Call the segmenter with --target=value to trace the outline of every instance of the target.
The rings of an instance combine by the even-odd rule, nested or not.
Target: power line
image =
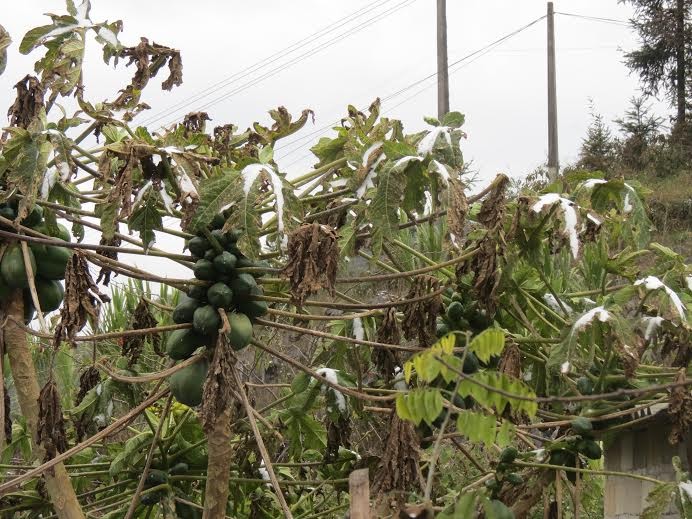
[[[590,21],[594,21],[629,27],[631,26],[629,21],[603,17],[584,15],[574,13],[556,12],[555,14],[582,19]]]
[[[315,48],[308,51],[277,67],[269,71],[265,74],[248,82],[229,92],[225,93],[197,108],[198,111],[207,109],[265,80],[321,51],[326,49],[350,36],[359,32],[366,28],[391,15],[416,2],[418,0],[403,0],[402,2],[387,10],[346,31]],[[175,118],[164,125],[164,127],[174,123],[179,119]]]
[[[448,65],[448,69],[459,65],[472,58],[478,59],[506,41],[531,27],[545,18],[547,16],[543,15],[511,32],[484,46],[456,60]],[[396,97],[437,76],[436,71],[382,98],[383,103]],[[299,138],[289,142],[281,148],[277,148],[277,151],[291,145],[308,139],[314,135],[320,133],[325,133],[324,130],[338,124],[339,120],[317,129]],[[302,148],[302,144],[287,152],[281,157],[282,159],[294,153]],[[401,103],[389,109],[390,110],[400,105],[426,90],[429,86],[423,89]],[[287,165],[289,166],[298,161],[295,161]],[[454,72],[463,67],[458,67]]]
[[[280,50],[269,56],[259,60],[253,64],[215,83],[195,94],[191,95],[175,104],[168,107],[158,114],[154,114],[144,119],[143,124],[147,124],[174,113],[181,107],[204,98],[207,94],[221,87],[234,82],[246,76],[250,73],[265,67],[283,57],[290,54],[314,41],[318,40],[326,34],[345,25],[378,8],[394,0],[380,0],[362,8],[330,24],[300,40]]]

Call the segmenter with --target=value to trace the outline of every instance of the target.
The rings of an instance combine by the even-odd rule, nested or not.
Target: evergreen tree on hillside
[[[578,168],[587,170],[609,172],[614,161],[616,148],[616,143],[611,131],[604,121],[603,116],[595,111],[593,104],[590,101],[590,108],[592,121],[587,131],[587,136],[583,139],[579,154]]]
[[[653,114],[650,106],[646,105],[643,97],[633,97],[630,101],[630,108],[625,112],[624,116],[613,121],[618,125],[623,138],[619,151],[623,163],[628,167],[638,171],[645,167],[645,154],[651,145],[660,134],[663,119]]]
[[[692,6],[692,0],[620,0],[621,3],[632,4],[636,13],[630,22],[637,31],[641,42],[641,47],[626,54],[626,65],[640,76],[644,91],[648,95],[667,94],[676,110],[676,129],[682,129],[685,123],[687,106],[687,82],[690,75],[686,61],[691,49],[692,35],[690,24],[690,10]]]

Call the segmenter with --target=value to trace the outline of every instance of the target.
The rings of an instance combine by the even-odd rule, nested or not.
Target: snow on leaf
[[[326,388],[333,396],[338,410],[342,413],[346,413],[347,409],[345,395],[331,386]],[[338,372],[333,368],[317,368],[316,373],[332,384],[339,384],[338,379]]]
[[[571,365],[569,361],[565,361],[561,366],[560,368],[560,372],[563,374],[568,374],[571,370]]]
[[[89,24],[89,12],[91,8],[90,0],[83,0],[81,4],[77,8],[75,17],[80,25],[85,25]]]
[[[645,327],[644,337],[646,341],[650,340],[658,328],[664,320],[664,318],[659,316],[645,316],[641,319]]]
[[[353,321],[352,325],[353,327],[353,332],[354,338],[360,341],[364,340],[365,333],[361,317],[356,317]]]
[[[449,178],[450,180],[449,172],[446,166],[445,166],[436,160],[432,160],[431,163],[435,166],[435,171],[439,174],[445,185],[449,185]]]
[[[46,200],[48,197],[50,191],[56,183],[60,172],[56,169],[48,169],[44,174],[40,192],[40,199]]]
[[[135,198],[133,205],[133,209],[137,207],[138,207],[147,191],[152,188],[153,185],[151,180],[148,180],[142,187]]]
[[[553,310],[557,312],[561,312],[562,308],[560,304],[553,294],[549,293],[545,293],[543,297],[544,302]],[[570,316],[573,313],[573,309],[566,303],[562,301],[562,304],[567,312]]]
[[[166,210],[169,214],[173,214],[174,210],[173,205],[173,200],[166,190],[162,183],[159,193],[163,203]]]
[[[361,167],[369,167],[366,176],[356,190],[356,196],[362,199],[368,189],[374,187],[374,180],[377,176],[376,167],[385,159],[385,155],[382,152],[382,142],[378,141],[371,145],[363,154],[361,162]],[[377,159],[372,163],[372,155],[380,150]]]
[[[402,170],[406,168],[410,162],[415,161],[420,162],[424,159],[418,156],[404,156],[395,161],[393,168],[397,170]]]
[[[267,164],[249,164],[242,169],[241,176],[243,179],[243,190],[246,198],[247,197],[253,185],[263,171],[267,173],[269,177],[275,197],[275,201],[278,233],[281,238],[281,247],[285,250],[287,246],[287,237],[285,233],[284,212],[284,206],[285,202],[283,190],[283,181],[274,168]]]
[[[687,286],[690,291],[692,291],[692,275],[688,276],[687,275],[686,280]]]
[[[686,321],[685,309],[683,304],[676,292],[663,283],[657,276],[648,276],[634,282],[635,286],[645,285],[643,286],[648,290],[653,290],[664,289],[682,320]]]
[[[442,135],[450,146],[452,146],[451,136],[450,134],[451,128],[447,126],[437,126],[430,130],[429,132],[418,144],[417,150],[420,155],[426,156],[432,153],[435,144],[439,136]]]
[[[110,29],[106,27],[100,27],[97,32],[98,36],[108,43],[110,46],[117,48],[119,47],[119,42],[114,32]]]
[[[556,193],[549,193],[541,196],[537,202],[532,206],[532,210],[536,213],[540,213],[545,207],[559,202],[562,211],[565,224],[564,233],[568,235],[571,250],[573,258],[577,259],[579,250],[579,242],[577,230],[577,214],[574,203],[570,200],[562,197]]]
[[[602,306],[598,306],[590,310],[582,315],[574,324],[572,328],[571,335],[581,330],[587,326],[595,319],[597,319],[601,322],[607,322],[611,318],[611,314]]]

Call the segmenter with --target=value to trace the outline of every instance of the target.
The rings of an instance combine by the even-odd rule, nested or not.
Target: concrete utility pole
[[[547,7],[547,57],[548,93],[548,174],[551,181],[557,178],[559,171],[558,142],[557,110],[556,91],[555,41],[554,32],[554,11],[553,2],[548,2]]]
[[[449,111],[449,89],[448,66],[447,43],[446,0],[437,0],[437,67],[438,89],[438,119],[442,119]]]

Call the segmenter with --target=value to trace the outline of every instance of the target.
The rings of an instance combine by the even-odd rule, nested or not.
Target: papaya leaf
[[[118,453],[110,464],[109,471],[110,476],[114,478],[122,473],[135,457],[141,455],[144,449],[143,448],[153,439],[153,434],[150,430],[136,435],[129,439],[125,442],[123,450]]]
[[[474,516],[475,514],[477,496],[473,493],[467,493],[462,495],[456,503],[450,508],[446,509],[437,516],[437,519],[466,519]]]
[[[485,330],[478,335],[474,337],[469,346],[470,351],[476,354],[480,361],[486,363],[493,357],[501,354],[505,345],[505,336],[503,330],[494,328],[490,328]]]
[[[488,447],[494,443],[496,435],[496,424],[495,417],[491,415],[486,415],[472,411],[464,410],[459,413],[457,420],[457,430],[466,436],[472,442],[482,442]]]
[[[380,173],[376,193],[369,207],[369,214],[373,224],[371,247],[373,258],[377,259],[381,255],[383,243],[388,239],[394,239],[399,231],[399,210],[405,187],[403,176],[392,167],[387,167]]]
[[[660,519],[668,508],[670,504],[672,495],[674,494],[676,488],[676,484],[672,482],[665,483],[656,485],[649,493],[646,499],[647,505],[641,515],[641,519]]]
[[[149,249],[155,242],[155,235],[154,230],[160,230],[162,227],[162,218],[157,208],[158,196],[152,188],[145,196],[145,201],[138,208],[134,210],[129,220],[128,228],[132,231],[138,231],[145,251]]]
[[[200,196],[199,205],[195,214],[191,221],[191,228],[193,232],[198,232],[207,227],[208,227],[215,215],[219,214],[225,208],[234,202],[238,201],[240,188],[239,181],[240,177],[237,171],[231,170],[224,170],[223,172],[201,181],[199,188]]]

